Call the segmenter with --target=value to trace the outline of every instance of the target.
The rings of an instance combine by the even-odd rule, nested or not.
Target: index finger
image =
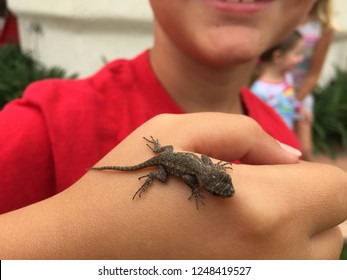
[[[284,164],[295,163],[299,161],[300,152],[288,146],[279,144],[279,142],[265,132],[255,121],[248,117],[242,115],[238,115],[218,113],[192,113],[194,114],[172,115],[167,114],[158,116],[147,123],[138,132],[142,133],[146,131],[159,139],[163,145],[171,144],[185,150],[207,155],[215,158],[231,162],[238,160],[250,164]]]

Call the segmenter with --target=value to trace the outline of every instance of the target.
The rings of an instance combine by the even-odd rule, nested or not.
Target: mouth
[[[254,0],[225,0],[225,2],[239,2],[252,3],[256,1]]]
[[[205,3],[209,6],[223,13],[232,14],[237,16],[241,16],[254,15],[252,14],[258,13],[267,8],[271,3],[275,1],[276,0],[205,0]]]
[[[222,2],[226,2],[241,3],[248,3],[263,2],[269,2],[269,0],[221,0]]]

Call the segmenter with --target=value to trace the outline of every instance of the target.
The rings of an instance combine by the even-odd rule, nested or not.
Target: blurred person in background
[[[312,131],[313,115],[314,99],[312,93],[318,82],[323,65],[330,45],[334,34],[333,13],[333,0],[317,0],[310,11],[298,27],[299,32],[302,34],[304,41],[305,48],[304,53],[304,60],[295,68],[293,73],[297,99],[302,102],[303,105],[310,115],[310,117],[297,121],[296,126],[296,131],[300,142],[304,160],[311,161],[312,159]]]

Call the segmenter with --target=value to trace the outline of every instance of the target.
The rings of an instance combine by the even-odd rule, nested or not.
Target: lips
[[[268,7],[270,4],[276,0],[204,0],[205,3],[209,6],[223,13],[232,14],[238,16],[243,16],[252,15],[256,13],[260,12]]]
[[[240,2],[244,3],[248,3],[261,2],[266,2],[269,0],[223,0],[221,1],[225,2],[242,3]]]

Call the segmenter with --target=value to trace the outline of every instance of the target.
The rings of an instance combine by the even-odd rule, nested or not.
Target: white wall
[[[330,47],[324,66],[322,70],[321,76],[319,84],[323,85],[330,81],[334,76],[335,71],[333,67],[337,66],[344,69],[347,69],[347,0],[334,0],[334,9],[335,21],[337,29],[334,40]]]
[[[131,57],[152,46],[152,14],[147,0],[129,0],[125,1],[107,0],[8,0],[9,8],[18,15],[19,23],[21,44],[24,50],[28,51],[49,66],[60,65],[70,72],[76,72],[83,76],[93,73],[103,65],[103,58],[110,60],[119,57]]]
[[[347,1],[345,0],[334,0],[334,10],[335,19],[336,23],[340,30],[347,32]]]
[[[31,52],[48,66],[60,65],[70,72],[76,72],[83,76],[93,73],[103,64],[102,60],[103,56],[109,60],[121,57],[132,57],[139,53],[143,50],[152,46],[152,14],[147,0],[60,0],[7,0],[10,9],[16,13],[19,19],[21,44],[24,49]],[[335,0],[335,8],[336,22],[339,29],[330,50],[322,73],[321,84],[327,82],[334,74],[333,66],[337,65],[347,68],[347,0]]]

